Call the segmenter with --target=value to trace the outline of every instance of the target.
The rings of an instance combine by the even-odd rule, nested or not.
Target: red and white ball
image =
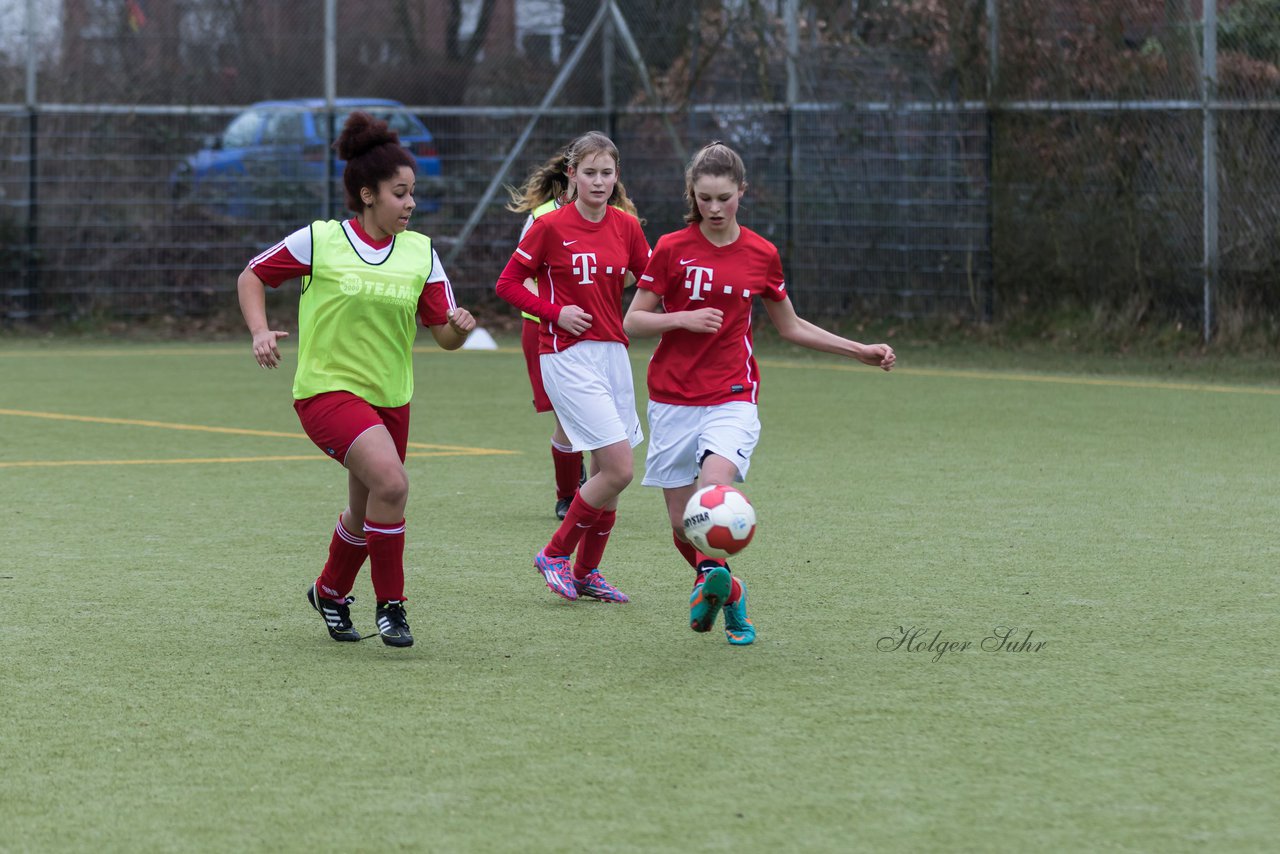
[[[710,556],[725,558],[737,554],[749,544],[756,530],[756,514],[748,499],[736,488],[726,485],[713,485],[699,490],[691,496],[684,511],[683,526],[687,538],[698,550]]]

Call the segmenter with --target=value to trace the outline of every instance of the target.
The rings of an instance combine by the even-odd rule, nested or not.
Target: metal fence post
[[[793,258],[795,249],[796,187],[796,177],[799,173],[799,146],[796,133],[796,107],[799,91],[797,61],[799,46],[798,23],[798,0],[787,0],[785,13],[787,46],[786,65],[786,118],[785,125],[788,149],[786,172],[786,184],[787,242],[785,258]]]
[[[982,302],[982,320],[990,324],[994,319],[995,271],[994,222],[994,149],[996,141],[996,116],[999,93],[999,15],[998,0],[986,0],[988,66],[987,71],[987,89],[985,109],[986,150],[985,161],[987,202],[986,207],[986,243],[991,260],[991,268]]]
[[[325,0],[324,65],[324,84],[326,107],[327,141],[325,159],[325,173],[323,177],[323,200],[324,208],[321,218],[328,219],[333,216],[334,206],[333,193],[335,157],[333,146],[336,136],[335,108],[336,94],[336,0]]]
[[[37,0],[27,0],[25,9],[26,41],[27,56],[26,64],[25,98],[28,120],[28,193],[26,215],[26,250],[24,254],[23,291],[20,303],[27,318],[32,316],[37,308],[37,295],[39,273],[37,250],[39,233],[38,216],[38,153],[37,52],[35,10]]]
[[[1203,337],[1205,344],[1210,342],[1212,331],[1212,307],[1214,283],[1219,263],[1218,202],[1218,142],[1217,119],[1214,102],[1217,96],[1217,0],[1203,0],[1203,43],[1201,93],[1203,116]]]
[[[999,21],[998,0],[986,0],[985,8],[988,30],[987,36],[988,58],[988,71],[987,78],[989,99],[994,96],[999,74]]]
[[[601,44],[602,90],[603,99],[602,104],[605,113],[607,135],[611,138],[615,138],[617,129],[616,124],[617,119],[614,92],[615,81],[614,76],[614,24],[611,17],[606,17],[602,25]]]

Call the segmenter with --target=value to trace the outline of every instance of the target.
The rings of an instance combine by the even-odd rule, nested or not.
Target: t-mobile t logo
[[[687,266],[684,287],[692,291],[691,301],[703,301],[702,293],[711,289],[713,272],[712,268],[707,267]]]
[[[579,284],[587,285],[593,283],[592,276],[597,272],[596,253],[574,253],[571,260],[574,271],[580,276]]]

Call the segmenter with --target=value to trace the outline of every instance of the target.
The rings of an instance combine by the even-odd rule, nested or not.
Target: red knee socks
[[[360,569],[367,555],[366,540],[352,534],[342,525],[341,514],[331,539],[328,558],[320,575],[317,580],[320,595],[326,598],[342,601],[350,592]]]
[[[600,512],[596,522],[583,535],[578,547],[576,560],[573,572],[575,578],[582,579],[592,570],[598,569],[616,518],[616,510],[605,510]]]
[[[405,540],[405,519],[390,523],[381,523],[366,518],[364,528],[371,567],[371,576],[376,598],[379,603],[404,600],[404,577],[403,556]]]
[[[553,441],[551,448],[555,477],[557,499],[571,498],[579,487],[583,464],[583,454],[564,446],[556,445]]]
[[[565,518],[544,550],[545,554],[552,556],[567,556],[573,553],[585,533],[596,525],[603,510],[591,506],[584,501],[580,494],[575,494]]]

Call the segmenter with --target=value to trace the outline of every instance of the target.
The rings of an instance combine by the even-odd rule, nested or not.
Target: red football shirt
[[[501,279],[535,277],[541,298],[556,306],[577,305],[592,316],[591,327],[580,336],[571,336],[549,319],[540,320],[539,353],[561,352],[581,340],[613,341],[629,344],[622,326],[622,294],[626,273],[631,270],[638,278],[648,261],[650,248],[639,222],[634,216],[610,206],[606,208],[604,217],[598,224],[585,219],[573,203],[537,218],[522,238]]]
[[[744,226],[737,240],[726,246],[715,246],[704,237],[697,222],[680,231],[666,234],[658,240],[648,265],[637,286],[661,296],[663,310],[669,313],[711,307],[723,311],[723,324],[716,334],[696,333],[678,329],[663,333],[648,367],[648,394],[653,401],[670,404],[706,406],[735,401],[757,402],[759,374],[753,351],[751,316],[753,296],[779,302],[787,298],[781,261],[775,245]]]

